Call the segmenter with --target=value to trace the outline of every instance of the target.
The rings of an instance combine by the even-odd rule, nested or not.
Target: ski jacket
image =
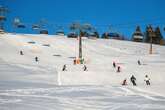
[[[144,81],[149,81],[150,80],[147,76]]]

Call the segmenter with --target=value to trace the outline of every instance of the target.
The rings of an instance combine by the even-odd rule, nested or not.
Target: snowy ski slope
[[[73,65],[73,58],[78,56],[78,40],[76,39],[66,38],[65,36],[45,35],[15,34],[9,33],[0,35],[0,46],[1,50],[0,55],[0,110],[42,110],[85,110],[83,109],[91,110],[120,110],[121,108],[125,110],[142,110],[140,109],[149,110],[165,110],[165,80],[164,82],[165,74],[165,46],[153,45],[153,55],[148,54],[149,44],[126,41],[98,39],[96,40],[83,38],[83,56],[89,71],[83,71],[83,65]],[[134,75],[137,79],[137,87],[133,87],[129,81],[130,75]],[[117,73],[115,68],[112,67],[112,62],[115,61],[121,68],[121,72]],[[144,80],[146,74],[151,78],[151,86],[146,86]],[[124,87],[121,86],[122,81],[127,77],[128,85]],[[67,71],[61,72],[63,64],[67,64]],[[19,52],[21,49],[25,55],[20,56]],[[142,65],[137,65],[137,60],[141,61]],[[39,59],[39,62],[35,62],[36,55]]]

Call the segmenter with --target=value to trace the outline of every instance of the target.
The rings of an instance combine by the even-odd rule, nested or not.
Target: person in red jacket
[[[127,79],[125,78],[122,83],[123,87],[125,85],[127,85]]]
[[[121,72],[121,67],[119,65],[117,68],[117,72]]]

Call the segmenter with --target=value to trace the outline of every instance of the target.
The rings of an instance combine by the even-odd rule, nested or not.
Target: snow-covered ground
[[[83,56],[89,71],[83,71],[83,65],[73,65],[73,58],[78,56],[78,40],[64,37],[65,36],[41,35],[19,34],[0,34],[0,46],[1,50],[0,55],[0,110],[67,110],[121,110],[165,110],[165,69],[165,46],[153,45],[153,54],[149,55],[149,44],[115,40],[96,39],[98,40],[83,38]],[[137,78],[137,86],[133,87],[129,80],[132,74]],[[146,74],[151,78],[151,86],[146,86],[144,80]],[[112,63],[114,60],[121,68],[121,72],[117,73],[115,68],[113,68]],[[121,86],[122,81],[127,77],[128,86]],[[67,64],[67,71],[61,72],[63,64]],[[18,53],[21,49],[25,55],[21,55]],[[137,65],[137,60],[141,61],[142,65]],[[35,62],[36,55],[39,59],[39,62]]]

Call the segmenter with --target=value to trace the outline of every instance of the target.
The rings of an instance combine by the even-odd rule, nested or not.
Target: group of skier
[[[63,71],[67,71],[66,63],[65,65],[64,63],[62,70]],[[84,70],[82,71],[88,71],[87,68],[87,66],[85,64],[82,69]]]
[[[39,62],[39,58],[37,56],[34,58],[35,62]],[[24,55],[23,51],[21,50],[19,51],[20,55]]]
[[[134,75],[133,74],[130,78],[130,82],[134,85],[132,86],[137,86],[136,81],[136,79]],[[150,79],[147,74],[146,76],[145,74],[145,79],[144,80],[146,83],[146,85],[150,85]],[[125,85],[127,85],[127,79],[125,78],[122,83],[123,87]],[[66,65],[67,64],[63,65],[62,71],[67,71],[67,69]],[[83,71],[88,71],[87,68],[87,67],[85,64],[83,67]],[[121,72],[121,70],[120,66],[117,66],[117,72]],[[116,64],[113,60],[113,67],[116,68]],[[141,65],[141,63],[139,59],[138,61],[138,65]]]
[[[67,71],[67,66],[66,65],[67,64],[63,65],[62,71]],[[82,71],[88,71],[87,68],[87,66],[85,64],[82,69],[84,70]],[[34,58],[35,62],[39,62],[39,58],[37,56]],[[24,55],[24,54],[22,50],[19,51],[20,55]],[[84,60],[83,59],[83,61],[84,61]],[[75,64],[75,61],[74,62]]]
[[[117,72],[121,72],[121,68],[118,64],[117,69],[116,73]],[[116,62],[113,61],[113,67],[116,68]]]
[[[130,80],[133,85],[133,86],[137,86],[136,81],[136,79],[134,75],[133,74],[130,78]],[[146,84],[146,85],[150,85],[150,79],[147,74],[146,76],[145,74],[145,79],[144,80]],[[127,85],[127,79],[124,79],[122,83],[122,85]]]
[[[133,74],[130,78],[130,81],[133,85],[134,86],[138,85],[136,83],[136,79],[134,75]],[[112,64],[115,69],[117,67],[117,71],[115,72],[121,72],[121,68],[118,64],[118,66],[115,64],[117,63],[113,61],[113,64]],[[150,85],[150,79],[147,74],[146,76],[145,74],[145,79],[144,80],[146,83],[146,85]],[[67,67],[66,64],[64,64],[62,70],[63,71],[67,71]],[[127,79],[125,78],[122,83],[122,85],[127,85]],[[84,70],[82,71],[88,71],[87,67],[85,64],[82,69]],[[34,58],[36,62],[39,62],[39,60],[37,56]],[[21,49],[20,54],[20,55],[24,55],[23,51]],[[140,60],[137,61],[138,65],[142,65],[141,64]],[[74,63],[75,65],[75,60]]]
[[[134,86],[138,85],[136,83],[136,79],[134,75],[133,74],[130,78],[130,81],[133,85]],[[144,80],[146,84],[146,85],[150,85],[150,78],[147,76],[149,75],[145,75],[145,79]],[[121,67],[119,66],[116,66],[116,62],[112,61],[114,62],[112,64],[115,69],[117,67],[117,72],[121,72]],[[122,85],[127,85],[127,79],[125,78],[122,83]],[[140,60],[137,61],[138,65],[142,65],[141,64]]]

